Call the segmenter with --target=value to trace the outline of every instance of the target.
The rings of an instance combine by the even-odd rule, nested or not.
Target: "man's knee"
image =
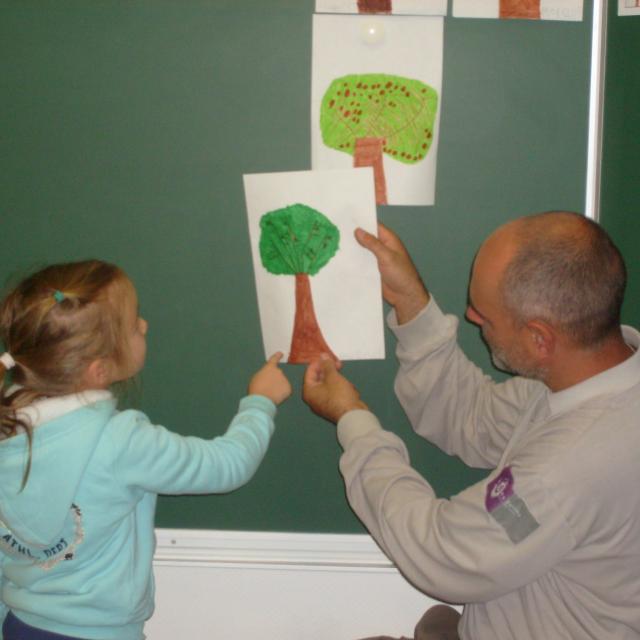
[[[459,640],[458,630],[458,624],[461,616],[456,610],[449,606],[445,605],[435,605],[426,611],[416,626],[414,636],[415,640]]]
[[[416,626],[413,640],[459,640],[459,636],[457,630],[458,624],[461,616],[456,610],[449,606],[445,605],[435,605],[426,611]],[[359,639],[362,640],[411,640],[405,637],[397,638],[386,636],[376,636]]]

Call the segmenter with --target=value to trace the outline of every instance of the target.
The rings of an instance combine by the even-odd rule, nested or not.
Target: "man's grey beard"
[[[509,362],[511,360],[501,348],[490,347],[490,352],[492,361],[495,367],[500,370],[508,373],[518,375],[527,378],[544,382],[548,373],[547,369],[543,367],[530,367],[523,364]]]

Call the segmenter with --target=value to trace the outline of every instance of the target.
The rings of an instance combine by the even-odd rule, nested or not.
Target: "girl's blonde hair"
[[[12,386],[7,386],[7,371],[0,363],[0,438],[7,438],[15,435],[21,428],[26,433],[29,447],[29,460],[23,482],[23,487],[28,475],[31,460],[32,426],[20,417],[18,411],[40,398],[60,396],[80,390],[83,375],[90,363],[97,359],[110,359],[118,365],[127,360],[127,339],[123,324],[122,293],[131,284],[124,272],[115,265],[96,260],[53,265],[38,271],[21,282],[4,299],[0,307],[0,338],[16,363],[11,372]]]

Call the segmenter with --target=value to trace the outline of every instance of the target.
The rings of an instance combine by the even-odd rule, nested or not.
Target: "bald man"
[[[405,446],[396,435],[383,429],[351,383],[338,372],[330,358],[311,363],[305,375],[303,397],[313,411],[338,425],[338,437],[344,451],[340,464],[351,506],[383,549],[413,585],[437,599],[465,605],[461,618],[439,607],[435,620],[423,619],[416,630],[416,639],[460,637],[464,640],[640,639],[640,377],[639,332],[619,324],[626,277],[622,256],[600,226],[576,213],[549,212],[514,220],[496,230],[481,246],[473,264],[466,317],[479,327],[497,366],[516,375],[498,384],[469,361],[456,344],[457,318],[443,313],[425,287],[400,239],[381,224],[377,238],[358,229],[356,239],[378,259],[385,299],[394,307],[388,321],[398,340],[397,355],[400,364],[395,389],[415,431],[450,454],[456,454],[469,465],[492,469],[487,478],[448,500],[437,499],[427,480],[411,468]]]

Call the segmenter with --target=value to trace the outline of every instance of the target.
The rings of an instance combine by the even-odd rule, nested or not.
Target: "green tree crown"
[[[277,275],[315,274],[328,263],[338,250],[340,234],[338,229],[325,215],[306,205],[298,203],[264,214],[260,221],[261,233],[259,247],[262,264],[268,272]]]
[[[431,145],[439,95],[433,88],[418,80],[395,75],[379,74],[352,74],[335,79],[325,93],[321,105],[320,125],[323,142],[329,147],[353,155],[355,151],[355,140],[363,138],[379,138],[385,140],[383,152],[394,159],[407,164],[417,163],[425,157]]]

